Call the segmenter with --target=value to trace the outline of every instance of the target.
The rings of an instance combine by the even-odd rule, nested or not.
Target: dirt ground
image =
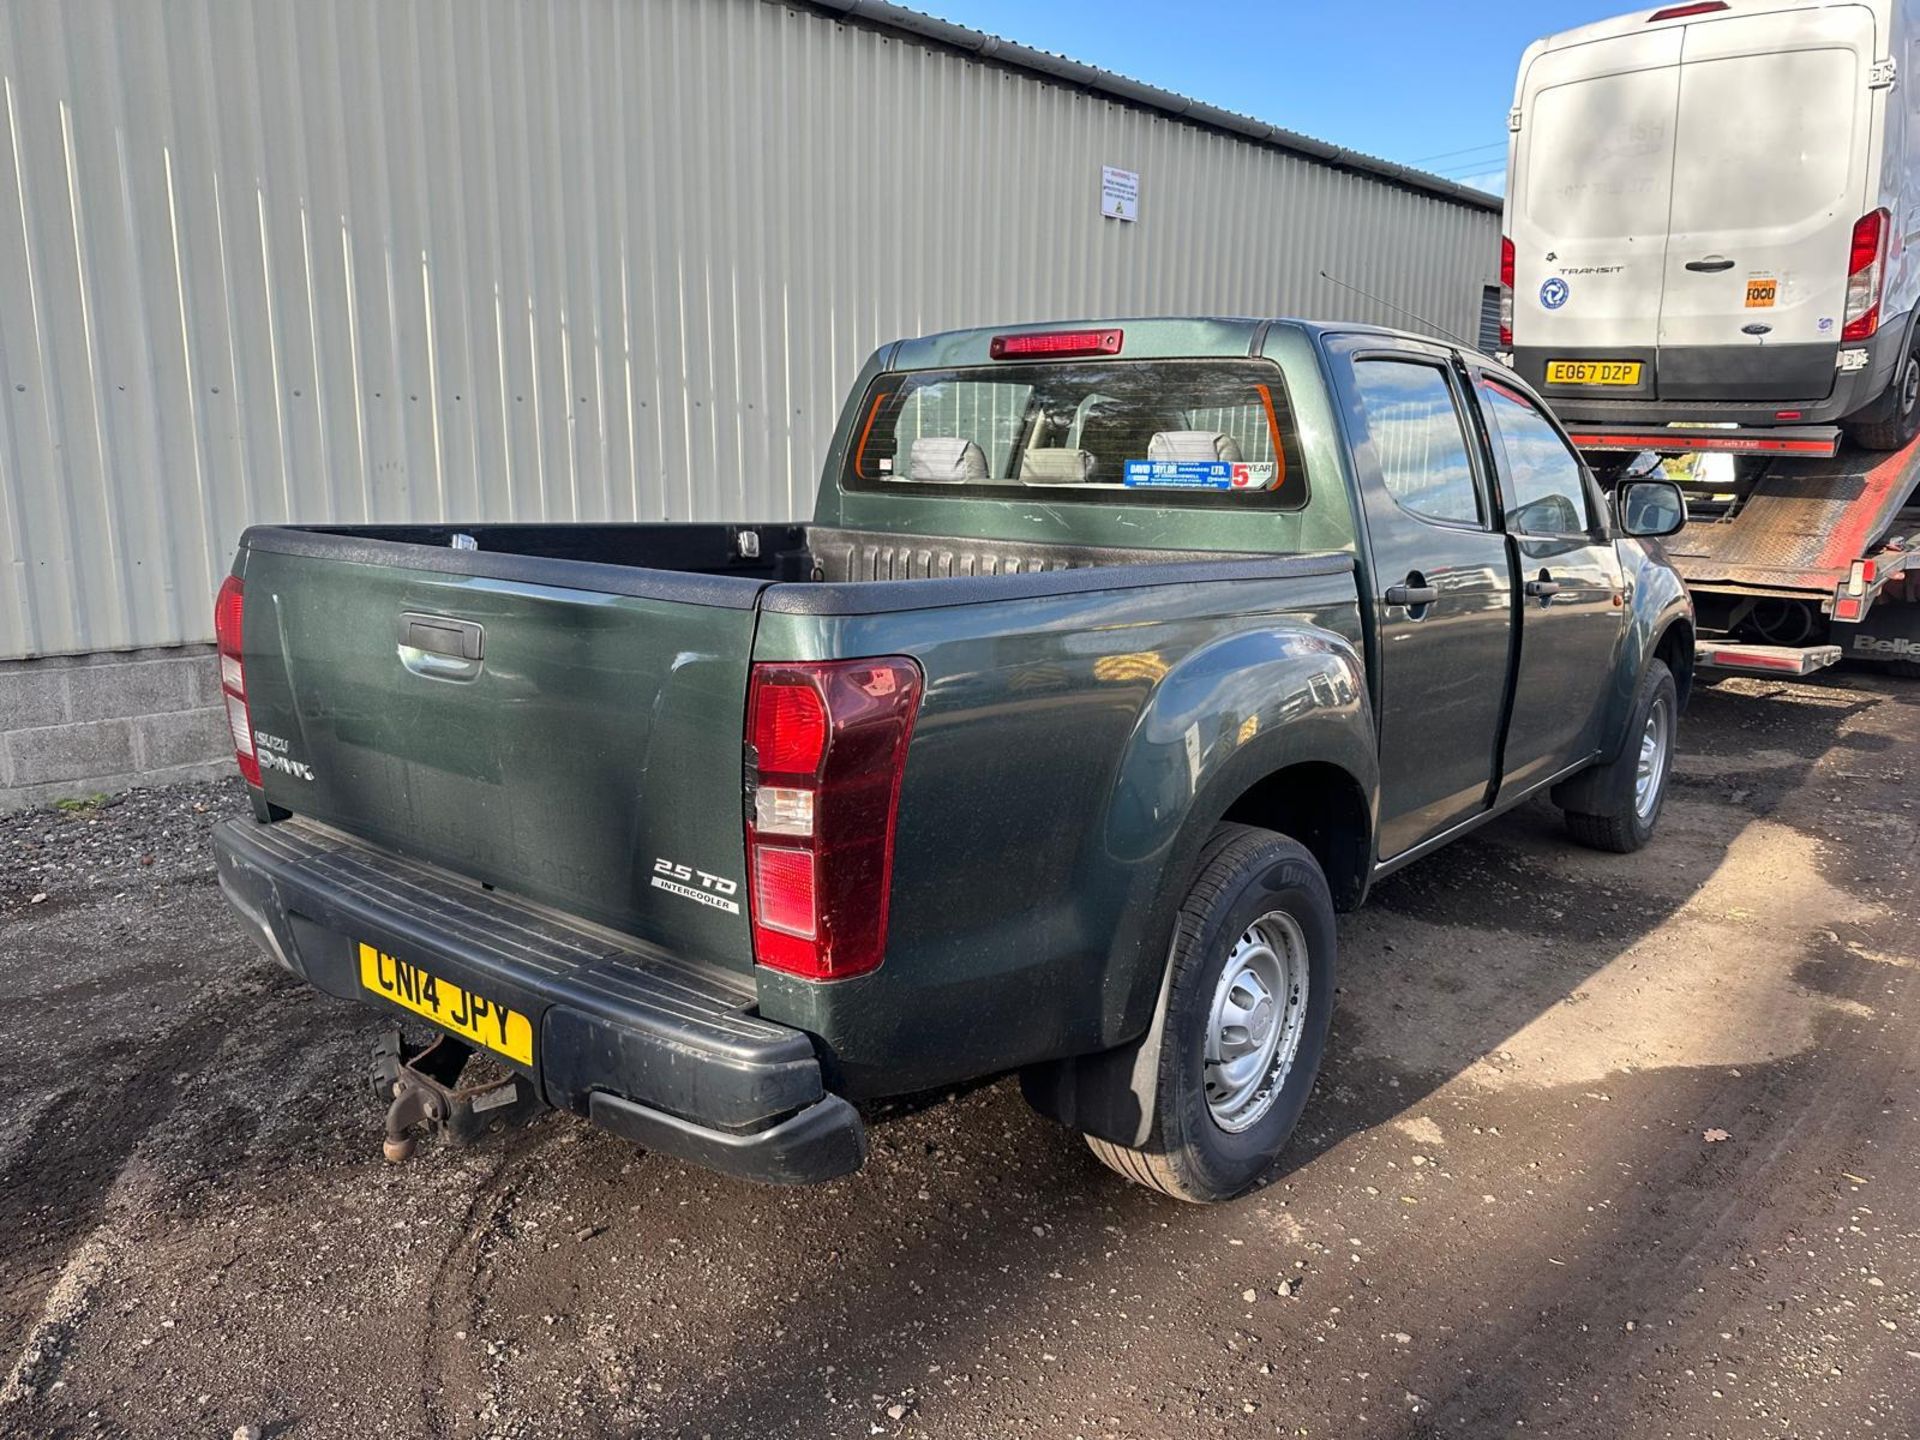
[[[362,1078],[374,1013],[308,991],[247,945],[213,884],[206,829],[242,806],[237,784],[148,792],[100,808],[0,820],[0,1435],[214,1436],[251,1424],[269,1437],[539,1435],[1070,1437],[1297,1436],[1891,1437],[1920,1435],[1920,905],[1915,890],[1920,684],[1846,673],[1818,685],[1729,682],[1697,694],[1661,836],[1634,858],[1573,849],[1546,806],[1527,808],[1386,883],[1342,928],[1342,987],[1330,1064],[1281,1178],[1244,1202],[1204,1211],[1129,1188],[1023,1103],[1010,1079],[874,1118],[872,1161],[862,1174],[815,1191],[779,1192],[708,1176],[555,1115],[467,1151],[428,1146],[399,1168],[380,1161],[377,1109]]]

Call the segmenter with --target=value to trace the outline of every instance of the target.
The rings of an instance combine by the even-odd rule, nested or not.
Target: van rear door
[[[1538,53],[1527,67],[1521,86],[1522,126],[1515,152],[1510,236],[1515,246],[1514,336],[1518,366],[1528,379],[1559,394],[1594,394],[1618,398],[1651,397],[1669,222],[1683,26],[1663,26]],[[1552,384],[1549,367],[1570,362],[1603,362],[1613,367],[1603,373],[1575,370],[1573,383]]]
[[[1875,25],[1871,10],[1858,4],[1698,20],[1686,26],[1679,80],[1671,220],[1660,306],[1660,399],[1820,399],[1831,391],[1844,306],[1852,225],[1870,208],[1869,177]]]

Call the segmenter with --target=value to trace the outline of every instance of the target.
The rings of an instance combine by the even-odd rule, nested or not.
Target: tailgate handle
[[[1704,259],[1686,262],[1685,267],[1688,271],[1698,273],[1719,273],[1733,268],[1736,261],[1720,257],[1709,257]]]
[[[406,611],[399,618],[399,652],[403,665],[414,673],[437,679],[473,679],[479,674],[484,656],[484,629],[480,624],[462,619]]]

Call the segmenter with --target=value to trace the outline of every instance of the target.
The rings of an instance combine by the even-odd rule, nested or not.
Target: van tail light
[[[1712,13],[1725,11],[1730,8],[1726,0],[1698,0],[1698,3],[1690,3],[1657,10],[1648,17],[1646,24],[1687,18]]]
[[[230,575],[223,581],[217,596],[214,616],[221,691],[238,766],[243,777],[249,785],[260,788],[263,784],[259,762],[255,749],[246,692],[243,652],[244,618],[244,584],[238,576]]]
[[[1890,216],[1885,208],[1870,212],[1857,221],[1852,232],[1842,336],[1843,341],[1864,341],[1874,336],[1879,326]]]
[[[1511,348],[1513,344],[1514,295],[1515,275],[1515,248],[1512,239],[1504,236],[1501,241],[1499,279],[1500,290],[1499,305],[1499,343],[1502,348]]]
[[[924,684],[917,663],[903,656],[851,661],[755,664],[751,673],[747,717],[749,896],[755,963],[810,980],[833,980],[869,972],[880,965],[885,953],[896,818],[906,755]]]

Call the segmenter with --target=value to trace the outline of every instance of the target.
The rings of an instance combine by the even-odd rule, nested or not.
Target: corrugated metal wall
[[[1320,269],[1470,336],[1497,244],[1497,217],[889,35],[758,0],[168,0],[6,0],[0,7],[0,559],[0,658],[210,639],[209,598],[242,526],[261,521],[782,517],[805,514],[843,387],[878,342],[947,327],[1081,314],[1301,313],[1406,323],[1404,315],[1318,278]],[[1103,163],[1142,174],[1140,223],[1103,221],[1097,200]]]

